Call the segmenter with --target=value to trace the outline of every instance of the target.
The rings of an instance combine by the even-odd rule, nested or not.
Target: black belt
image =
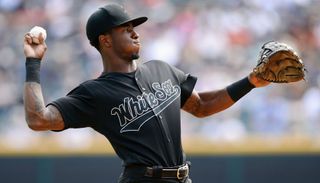
[[[168,178],[181,180],[187,178],[189,174],[189,164],[184,164],[184,165],[176,167],[164,167],[160,166],[146,167],[145,176],[147,177],[164,178]]]

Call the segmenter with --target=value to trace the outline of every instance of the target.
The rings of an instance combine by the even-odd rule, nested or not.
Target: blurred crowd
[[[218,141],[236,141],[251,135],[266,136],[274,136],[301,135],[311,137],[317,136],[320,128],[320,1],[314,0],[227,0],[119,0],[115,2],[123,4],[130,14],[137,16],[144,15],[149,17],[149,21],[136,29],[140,36],[142,46],[140,62],[155,59],[163,60],[199,78],[195,90],[202,91],[222,88],[248,75],[256,64],[260,48],[263,43],[271,40],[275,40],[287,43],[297,50],[304,62],[308,71],[306,81],[290,84],[272,84],[267,87],[255,89],[229,109],[218,114],[199,119],[182,111],[182,132],[184,137],[192,137],[197,136]],[[48,49],[41,68],[41,80],[44,97],[47,103],[64,95],[83,81],[98,77],[102,71],[102,66],[98,52],[90,45],[86,37],[85,30],[86,21],[91,13],[104,4],[116,1],[94,0],[0,0],[0,136],[22,146],[31,140],[44,136],[57,135],[53,132],[33,132],[28,129],[24,118],[23,99],[22,94],[25,77],[25,60],[22,46],[24,34],[36,25],[44,27],[48,34],[46,42]],[[58,138],[66,140],[76,138],[81,144],[83,139],[87,140],[96,135],[92,130],[84,129],[80,130],[72,130],[72,133],[64,132]]]

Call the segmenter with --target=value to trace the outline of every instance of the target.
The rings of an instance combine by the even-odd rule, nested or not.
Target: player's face
[[[126,60],[130,60],[138,59],[139,57],[140,44],[139,37],[139,33],[135,32],[134,28],[131,23],[130,23],[117,27],[113,29],[111,34],[112,40],[112,45],[113,49],[117,55]]]

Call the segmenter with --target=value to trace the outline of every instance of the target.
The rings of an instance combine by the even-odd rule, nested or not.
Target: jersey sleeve
[[[191,95],[197,81],[197,77],[185,73],[179,69],[175,67],[171,66],[171,68],[174,73],[177,77],[179,81],[181,90],[181,108],[182,108],[186,101]]]
[[[48,105],[52,105],[56,107],[59,111],[61,114],[64,121],[65,127],[65,129],[72,128],[79,128],[93,126],[91,125],[94,120],[94,115],[95,107],[93,95],[91,95],[89,91],[82,85],[81,85],[76,88],[67,94],[67,96],[58,99],[48,104]]]

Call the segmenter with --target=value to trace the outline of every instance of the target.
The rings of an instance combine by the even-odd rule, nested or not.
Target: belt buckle
[[[177,176],[178,180],[184,179],[184,178],[188,176],[189,172],[189,168],[187,164],[183,166],[178,168],[176,178]],[[186,172],[182,177],[181,175],[180,171],[186,171]]]

